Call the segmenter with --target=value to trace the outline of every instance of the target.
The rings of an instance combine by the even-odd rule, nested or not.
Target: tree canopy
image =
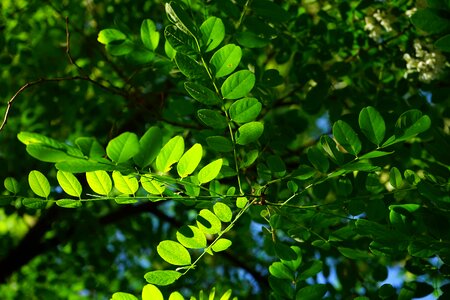
[[[450,0],[354,1],[191,0],[166,2],[135,0],[71,1],[3,0],[0,4],[0,88],[1,92],[0,161],[0,293],[2,299],[308,299],[377,299],[450,298],[450,137],[450,62]]]

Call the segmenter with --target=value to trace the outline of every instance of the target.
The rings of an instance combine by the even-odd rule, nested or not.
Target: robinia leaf
[[[28,180],[30,187],[35,194],[41,197],[46,198],[49,196],[50,192],[50,185],[48,179],[40,172],[36,170],[34,170],[29,173]]]
[[[227,121],[225,117],[218,111],[209,109],[201,109],[197,111],[197,115],[200,120],[206,125],[212,128],[221,129],[226,128],[227,126]]]
[[[283,263],[279,262],[275,262],[270,265],[269,270],[270,274],[275,277],[281,279],[293,280],[294,278],[294,276],[293,271],[292,271],[286,266]]]
[[[124,132],[110,141],[109,142],[106,148],[107,156],[113,161],[117,163],[121,163],[127,161],[139,152],[139,143],[137,135],[133,133],[129,132]]]
[[[249,200],[245,197],[237,197],[236,204],[237,207],[242,209],[243,208],[247,205],[248,201]]]
[[[206,138],[206,141],[208,145],[208,146],[216,151],[221,152],[231,152],[233,149],[233,144],[230,139],[226,138],[222,136],[210,136]]]
[[[206,183],[216,178],[218,175],[222,166],[223,161],[224,160],[220,158],[210,163],[201,169],[198,174],[198,180],[200,184]]]
[[[26,207],[34,209],[41,209],[46,207],[48,202],[48,201],[41,198],[26,198],[22,200],[22,204]]]
[[[231,120],[232,120],[238,123],[246,123],[254,120],[259,114],[263,105],[255,98],[244,98],[234,102],[230,107],[229,110]]]
[[[176,235],[177,239],[183,246],[187,248],[198,249],[204,248],[207,246],[207,242],[206,238],[204,234],[198,227],[189,225],[184,225],[177,231]]]
[[[361,130],[368,139],[373,143],[378,146],[380,145],[384,138],[386,128],[384,120],[380,113],[373,107],[369,106],[362,109],[359,115],[359,125]]]
[[[60,199],[56,201],[56,204],[61,207],[66,208],[78,208],[82,206],[82,202],[80,200],[68,199]]]
[[[191,257],[187,249],[179,243],[174,241],[166,240],[159,243],[157,247],[157,251],[160,256],[167,262],[173,265],[182,266],[191,264]]]
[[[108,195],[112,188],[112,182],[110,177],[106,171],[100,170],[101,171],[86,172],[86,177],[88,184],[92,190],[96,193],[100,195]]]
[[[144,168],[151,164],[155,159],[162,147],[162,136],[161,129],[156,126],[151,126],[139,140],[139,151],[133,158],[134,161],[139,167]]]
[[[58,170],[57,175],[57,179],[59,184],[64,191],[66,193],[71,196],[78,197],[78,199],[81,195],[82,191],[82,187],[80,183],[76,177],[71,173]]]
[[[221,222],[214,213],[207,209],[202,209],[197,217],[196,223],[197,223],[198,228],[202,231],[207,234],[215,234],[220,232],[221,230]]]
[[[247,95],[253,88],[255,84],[256,79],[254,74],[248,70],[243,70],[236,72],[228,77],[224,82],[221,87],[221,92],[223,97],[227,99],[236,99],[241,98]]]
[[[156,169],[160,172],[167,173],[171,168],[171,166],[179,160],[183,154],[184,150],[184,139],[180,136],[175,136],[166,143],[159,153],[156,158]]]
[[[201,37],[204,46],[206,46],[205,52],[208,52],[216,48],[223,40],[225,36],[225,28],[222,20],[216,17],[210,17],[204,21],[200,27]]]
[[[188,151],[186,151],[180,159],[177,165],[177,171],[180,177],[183,178],[189,175],[194,172],[200,162],[201,159],[203,155],[202,145],[197,143],[192,146]]]
[[[232,218],[232,212],[228,205],[225,204],[221,202],[218,202],[214,204],[213,209],[214,212],[219,219],[223,222],[230,222]]]
[[[174,291],[176,292],[172,292],[169,296],[169,299],[167,300],[183,300],[185,299],[178,291]]]
[[[215,242],[212,246],[212,250],[215,252],[218,252],[223,251],[229,248],[232,244],[233,243],[229,240],[224,238],[221,238]]]
[[[392,186],[397,189],[401,187],[403,180],[402,181],[402,176],[398,168],[394,167],[390,169],[389,181]]]
[[[143,188],[149,193],[155,195],[160,195],[164,192],[165,188],[165,187],[164,183],[147,176],[142,176],[140,180]]]
[[[180,70],[182,74],[189,78],[200,78],[205,75],[205,73],[204,68],[193,59],[190,57],[181,53],[182,52],[177,52],[175,56],[175,61],[179,70]]]
[[[245,124],[238,128],[238,130],[235,135],[236,143],[240,145],[246,145],[257,141],[262,134],[264,130],[264,126],[262,122],[251,122]]]
[[[134,195],[137,191],[139,187],[139,185],[137,179],[132,175],[123,175],[118,171],[114,171],[112,175],[115,187],[120,193],[128,195],[132,194]]]
[[[142,300],[164,300],[163,294],[162,293],[155,285],[151,284],[148,284],[144,286],[142,292]]]
[[[117,292],[113,294],[111,300],[139,300],[134,295],[127,293],[119,292]]]
[[[4,181],[4,185],[6,190],[13,194],[17,194],[19,192],[20,188],[18,181],[14,178],[12,177],[7,177]]]
[[[450,34],[447,34],[436,41],[434,45],[436,45],[434,46],[444,52],[450,52]]]
[[[194,99],[203,104],[212,106],[213,105],[217,105],[221,104],[221,101],[215,92],[214,92],[208,88],[200,84],[192,82],[186,82],[185,81],[184,86],[186,90]]]
[[[122,41],[126,39],[126,35],[120,31],[116,29],[104,29],[99,32],[97,40],[101,43],[104,44],[109,44],[113,42]]]
[[[242,51],[240,47],[236,45],[232,44],[227,44],[214,53],[214,54],[211,58],[210,63],[213,67],[213,69],[216,79],[230,74],[236,69],[240,62],[242,55]]]
[[[350,127],[352,126],[341,120],[339,120],[334,123],[333,128],[333,134],[338,143],[343,147],[346,151],[355,156],[360,152],[362,147],[361,142],[358,137],[355,131]]]
[[[327,290],[327,289],[326,285],[322,284],[315,284],[313,285],[307,286],[299,290],[296,295],[296,300],[311,300],[322,299],[325,294],[326,294]]]
[[[148,283],[163,286],[169,285],[176,281],[182,275],[179,272],[171,270],[158,270],[156,271],[152,271],[145,274],[144,277]]]
[[[141,39],[143,43],[147,48],[151,50],[155,50],[157,47],[159,43],[160,33],[156,31],[156,27],[154,22],[153,21],[149,19],[145,19],[142,23],[140,30],[141,38]]]

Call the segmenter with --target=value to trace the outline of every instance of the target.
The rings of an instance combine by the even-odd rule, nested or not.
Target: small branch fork
[[[47,82],[73,81],[78,80],[82,80],[87,81],[99,87],[104,90],[114,94],[126,97],[127,95],[124,91],[111,85],[113,87],[109,87],[91,78],[74,60],[71,54],[70,49],[70,39],[69,22],[69,18],[66,16],[66,54],[71,65],[74,65],[77,69],[80,75],[76,76],[67,77],[45,78],[41,78],[34,81],[28,82],[21,87],[10,99],[7,103],[6,110],[4,114],[3,120],[0,126],[0,132],[2,131],[7,123],[8,119],[13,103],[19,95],[27,89],[35,85]]]

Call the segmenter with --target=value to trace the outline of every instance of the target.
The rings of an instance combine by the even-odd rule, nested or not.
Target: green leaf
[[[168,43],[176,52],[180,52],[184,54],[192,54],[196,53],[194,49],[194,41],[191,36],[188,35],[184,32],[175,26],[167,26],[164,31],[165,37]]]
[[[104,29],[99,32],[97,40],[101,43],[106,45],[111,43],[114,42],[123,41],[127,38],[125,34],[118,30],[109,28],[110,29]]]
[[[229,110],[231,120],[238,123],[246,123],[254,120],[259,114],[263,105],[255,98],[244,98],[234,102],[230,107]]]
[[[424,9],[419,9],[412,15],[411,20],[414,25],[420,29],[428,33],[432,34],[436,34],[444,32],[450,29],[450,22],[446,16],[444,11],[436,9],[430,8]]]
[[[39,196],[47,199],[50,193],[50,185],[48,179],[40,172],[36,170],[34,170],[29,173],[28,180],[30,187],[35,194]]]
[[[95,138],[85,137],[80,137],[75,140],[75,143],[85,156],[92,158],[104,157],[106,153],[105,150]]]
[[[191,264],[191,257],[187,249],[179,243],[174,241],[166,240],[159,243],[157,247],[157,251],[160,256],[167,262],[173,265],[183,266]]]
[[[361,156],[360,157],[361,160],[366,159],[375,158],[384,156],[389,155],[394,153],[393,151],[389,152],[375,150],[367,153]]]
[[[448,34],[438,39],[435,43],[434,46],[444,52],[450,52],[450,34]]]
[[[137,191],[139,187],[138,181],[134,175],[123,175],[118,171],[114,171],[112,175],[115,187],[120,193],[128,195],[134,195]]]
[[[53,163],[59,162],[67,160],[72,158],[63,150],[57,149],[56,149],[43,144],[30,144],[32,145],[27,145],[26,150],[29,155],[41,161]]]
[[[223,222],[230,222],[232,218],[232,212],[228,205],[225,204],[221,202],[218,202],[214,204],[213,209],[214,212],[219,219]]]
[[[337,145],[334,140],[327,135],[322,135],[320,139],[320,143],[324,151],[328,154],[331,159],[335,161],[338,165],[342,164],[344,160],[343,154],[338,150]]]
[[[242,51],[240,47],[234,44],[227,44],[218,50],[214,53],[210,60],[210,64],[212,65],[214,73],[216,78],[219,78],[231,74],[238,66],[242,57]]]
[[[177,165],[177,171],[180,177],[183,178],[189,175],[194,172],[201,160],[203,155],[203,150],[201,144],[196,143],[187,151],[184,154],[180,159]]]
[[[107,156],[113,161],[117,163],[121,163],[127,161],[139,152],[139,143],[137,135],[133,133],[129,132],[124,132],[110,141],[109,142],[106,148]]]
[[[338,251],[343,255],[348,258],[352,259],[361,260],[365,260],[371,258],[372,256],[369,252],[357,249],[341,247],[338,247]]]
[[[202,85],[192,82],[186,82],[185,81],[184,86],[186,90],[194,99],[203,104],[211,106],[216,105],[220,105],[222,101],[221,100],[217,95],[216,93]]]
[[[56,201],[56,204],[61,207],[66,208],[78,208],[82,206],[82,202],[80,200],[68,199],[60,199]]]
[[[329,162],[326,156],[317,146],[313,146],[308,149],[307,154],[308,159],[314,167],[318,170],[323,173],[327,172],[329,168]]]
[[[310,263],[306,264],[302,269],[302,271],[298,277],[297,280],[306,280],[306,279],[314,276],[319,273],[322,269],[323,265],[322,261],[316,260],[315,260]]]
[[[6,190],[13,194],[17,194],[20,190],[20,186],[18,182],[15,178],[11,177],[7,177],[4,181],[4,186]]]
[[[174,291],[176,292],[172,292],[169,296],[169,299],[167,300],[184,300],[184,298],[181,293],[178,292],[178,291]]]
[[[189,34],[193,36],[197,36],[197,29],[192,21],[191,17],[186,13],[186,8],[182,7],[179,3],[173,1],[165,4],[165,8],[168,19],[178,28],[184,32]]]
[[[227,127],[227,121],[225,117],[218,111],[213,110],[209,109],[201,109],[197,111],[197,115],[200,120],[206,125],[213,128],[219,129],[223,129]]]
[[[171,167],[174,163],[178,162],[183,154],[184,150],[184,139],[180,136],[175,136],[166,143],[159,153],[156,158],[156,168],[159,172],[166,173],[170,171]]]
[[[233,151],[233,145],[231,141],[229,139],[222,136],[210,136],[206,138],[206,141],[209,147],[216,151],[221,152],[229,152]]]
[[[286,172],[286,166],[284,162],[279,155],[271,155],[266,158],[267,165],[271,172],[278,173],[282,173]]]
[[[165,187],[164,183],[161,182],[150,177],[143,175],[140,180],[143,188],[149,193],[155,195],[162,195],[165,189]]]
[[[307,165],[300,165],[299,168],[292,173],[292,177],[301,180],[306,180],[314,176],[317,172],[315,169]]]
[[[164,49],[167,56],[170,60],[173,60],[175,57],[177,51],[174,49],[168,41],[166,38],[164,45]]]
[[[223,97],[227,99],[236,99],[241,98],[247,95],[253,88],[255,84],[255,75],[248,70],[242,70],[237,72],[236,72],[228,77],[224,82],[221,87],[221,92]]]
[[[142,294],[142,300],[164,300],[163,294],[162,293],[155,285],[151,284],[147,284],[143,287]]]
[[[212,245],[212,249],[214,252],[218,252],[223,251],[229,248],[232,244],[233,243],[229,240],[224,238],[220,238]]]
[[[207,209],[202,209],[197,217],[196,223],[197,223],[198,228],[206,234],[216,234],[220,232],[221,230],[221,222],[214,213]]]
[[[48,201],[41,198],[25,198],[22,200],[22,204],[26,207],[33,209],[42,209],[46,208]]]
[[[334,123],[333,128],[333,134],[336,140],[346,151],[355,156],[360,152],[362,147],[361,142],[358,137],[354,130],[345,121],[339,120]]]
[[[259,1],[252,2],[252,8],[258,16],[262,17],[267,20],[271,22],[280,23],[285,22],[289,20],[289,15],[282,7],[275,3],[271,1],[265,0],[257,0]]]
[[[397,189],[401,187],[402,183],[402,177],[400,171],[395,167],[394,167],[390,169],[389,181],[392,186]]]
[[[296,254],[295,257],[289,258],[289,260],[286,256],[286,259],[281,259],[281,262],[291,270],[294,272],[297,271],[297,270],[301,264],[302,260],[302,255],[300,247],[296,246],[290,246],[289,248]],[[280,251],[275,251],[278,252]]]
[[[189,78],[200,78],[205,76],[205,72],[204,68],[193,59],[190,57],[180,52],[177,52],[175,56],[175,61],[179,70],[180,70],[182,74]]]
[[[133,42],[129,40],[126,40],[119,44],[116,43],[112,44],[107,44],[105,47],[108,53],[113,56],[121,56],[126,55],[130,53],[134,50],[134,46]]]
[[[248,201],[249,200],[245,197],[237,197],[236,201],[236,205],[237,207],[242,209],[243,208],[247,205]]]
[[[134,161],[139,167],[144,168],[151,164],[155,159],[162,147],[162,134],[160,128],[156,126],[151,126],[139,140],[139,151],[133,158]]]
[[[297,293],[295,299],[298,300],[312,300],[323,299],[323,297],[326,293],[327,292],[327,288],[325,284],[313,284],[300,289]]]
[[[210,17],[204,21],[200,27],[201,36],[202,44],[206,47],[205,52],[208,52],[216,48],[223,40],[225,36],[225,28],[222,20],[216,17]]]
[[[79,181],[78,180],[72,173],[59,170],[57,173],[57,179],[59,184],[64,191],[66,193],[71,196],[78,197],[78,199],[81,195],[82,191],[82,187]]]
[[[119,292],[117,292],[113,294],[111,300],[139,300],[134,295],[127,293]]]
[[[210,163],[204,167],[200,170],[197,177],[200,184],[203,184],[208,182],[216,178],[218,175],[222,166],[223,161],[224,160],[220,158]]]
[[[95,160],[77,159],[73,159],[66,161],[59,162],[54,166],[59,170],[72,173],[82,173],[100,170],[108,171],[112,171],[117,167],[109,161],[105,159],[99,161]]]
[[[281,279],[294,280],[294,276],[293,271],[292,271],[286,266],[283,263],[279,262],[273,262],[269,267],[269,273],[277,278]]]
[[[142,23],[140,30],[141,39],[143,43],[148,49],[152,50],[152,51],[156,49],[159,43],[160,33],[156,31],[156,27],[154,22],[153,21],[149,19],[145,19]]]
[[[86,172],[86,177],[88,184],[92,190],[96,193],[100,195],[105,195],[107,196],[110,192],[112,188],[112,182],[110,177],[106,171],[100,170],[101,171]]]
[[[205,248],[207,245],[207,241],[205,236],[203,232],[197,227],[189,225],[184,225],[177,231],[176,235],[177,239],[183,246],[187,248],[198,249]]]
[[[137,203],[138,201],[136,198],[132,197],[128,196],[130,195],[123,195],[125,194],[114,197],[114,201],[118,204],[130,204]]]
[[[359,125],[364,135],[373,143],[378,146],[380,145],[384,138],[385,133],[386,129],[385,123],[383,118],[381,115],[374,107],[369,106],[362,109],[359,115]]]
[[[148,283],[155,284],[155,285],[164,286],[169,285],[173,283],[178,279],[180,278],[182,274],[176,271],[170,270],[159,270],[155,271],[147,272],[144,276],[144,277]]]
[[[262,134],[264,130],[264,126],[262,122],[251,122],[243,125],[239,127],[237,132],[235,134],[235,139],[237,144],[242,145],[246,145],[257,141]]]

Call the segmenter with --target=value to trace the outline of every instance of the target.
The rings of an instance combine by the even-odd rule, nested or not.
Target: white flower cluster
[[[417,10],[417,8],[415,7],[410,9],[406,11],[405,10],[405,15],[409,18],[411,18]]]
[[[382,40],[381,36],[383,32],[383,30],[386,32],[391,32],[392,30],[391,24],[389,19],[384,11],[376,10],[373,14],[372,16],[366,16],[365,19],[365,25],[364,30],[368,31],[369,33],[369,37],[378,42],[381,42]]]
[[[408,74],[415,73],[419,73],[419,80],[423,82],[428,83],[433,80],[437,79],[443,72],[446,65],[446,60],[444,56],[438,51],[432,49],[431,46],[428,46],[424,49],[423,45],[417,40],[414,41],[415,56],[413,58],[410,54],[406,53],[402,56],[406,63],[407,70],[404,76],[407,78]]]

